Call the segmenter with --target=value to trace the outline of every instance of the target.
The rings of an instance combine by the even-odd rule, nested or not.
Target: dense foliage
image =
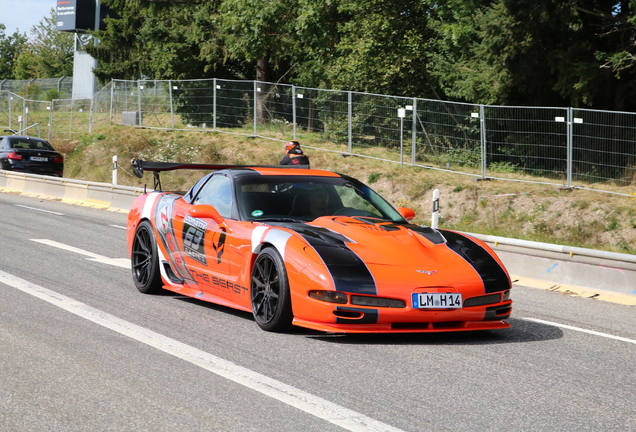
[[[636,52],[636,0],[384,0],[101,0],[118,14],[118,18],[106,18],[107,29],[94,33],[100,43],[87,49],[98,60],[97,77],[104,83],[112,79],[192,79],[207,78],[254,79],[271,82],[291,83],[308,87],[333,88],[404,96],[446,99],[491,104],[591,107],[601,109],[636,110],[634,63]],[[3,60],[0,78],[15,78],[18,70],[20,75],[51,74],[51,69],[30,67],[31,56],[17,63],[15,47],[24,42],[19,34],[7,37],[0,31],[0,48]]]
[[[49,17],[45,17],[36,25],[31,28],[28,36],[24,33],[15,32],[10,36],[4,36],[5,25],[0,23],[0,75],[0,79],[13,79],[24,80],[36,78],[56,78],[73,75],[73,66],[74,34],[56,31],[55,22],[55,11],[51,8]]]
[[[16,60],[20,52],[21,47],[26,43],[27,39],[26,35],[20,33],[16,30],[12,35],[7,36],[5,33],[6,27],[4,24],[0,24],[0,79],[15,79],[15,74],[14,69]]]

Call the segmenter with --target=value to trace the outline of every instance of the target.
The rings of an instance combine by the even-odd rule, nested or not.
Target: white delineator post
[[[112,179],[112,183],[113,185],[117,185],[117,157],[115,154],[112,159],[113,164]]]
[[[431,227],[435,229],[438,227],[439,213],[439,201],[440,193],[439,189],[435,189],[433,193],[433,207],[432,218]]]

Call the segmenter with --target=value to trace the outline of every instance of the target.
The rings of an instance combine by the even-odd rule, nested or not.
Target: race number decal
[[[183,233],[183,237],[184,253],[188,256],[206,266],[207,264],[204,248],[204,241],[207,223],[199,219],[192,218],[191,216],[187,215],[184,222]]]

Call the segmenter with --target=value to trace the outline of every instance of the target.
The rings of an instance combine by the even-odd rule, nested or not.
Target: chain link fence
[[[0,125],[7,125],[8,129],[56,139],[72,139],[75,135],[113,124],[161,129],[213,131],[251,136],[281,141],[300,139],[311,142],[313,147],[397,163],[453,172],[484,179],[488,178],[591,189],[630,196],[636,185],[636,114],[632,113],[564,108],[491,106],[311,88],[255,81],[209,79],[205,80],[146,80],[132,81],[114,80],[97,92],[92,100],[54,99],[50,103],[26,99],[11,91],[0,90]]]
[[[50,100],[53,98],[68,98],[72,97],[73,77],[62,77],[60,78],[37,79],[21,80],[0,80],[0,91],[8,91],[27,99],[40,100],[45,99]]]

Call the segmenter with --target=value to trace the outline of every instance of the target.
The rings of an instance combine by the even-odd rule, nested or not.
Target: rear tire
[[[278,332],[289,329],[293,318],[288,280],[284,263],[279,253],[274,248],[266,247],[257,257],[253,267],[250,288],[252,308],[253,315],[260,328],[267,331]]]
[[[132,274],[135,285],[140,292],[148,294],[157,294],[163,291],[163,284],[159,269],[158,256],[156,240],[153,228],[150,222],[146,220],[139,224],[135,234],[132,246],[131,262]]]

